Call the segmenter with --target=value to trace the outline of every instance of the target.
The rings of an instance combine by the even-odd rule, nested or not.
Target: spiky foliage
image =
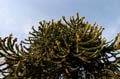
[[[63,16],[63,23],[62,20],[56,21],[53,20],[49,22],[43,21],[39,23],[40,25],[36,31],[33,26],[32,30],[34,31],[30,32],[30,36],[25,40],[27,41],[22,41],[20,45],[16,44],[16,38],[14,39],[11,34],[10,36],[3,38],[5,39],[0,39],[0,58],[4,59],[4,63],[0,63],[1,68],[0,71],[1,73],[4,77],[4,79],[114,79],[112,78],[117,79],[120,77],[120,70],[119,72],[120,62],[119,51],[116,51],[120,49],[120,33],[118,33],[118,34],[114,40],[110,42],[106,42],[105,38],[102,37],[102,32],[104,28],[95,24],[92,25],[87,22],[84,22],[84,17],[79,17],[78,13],[76,19],[72,16],[68,22]],[[28,44],[30,46],[27,48],[22,44]],[[116,60],[110,60],[110,58],[114,58]]]

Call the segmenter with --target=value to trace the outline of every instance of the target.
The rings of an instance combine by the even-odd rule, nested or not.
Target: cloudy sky
[[[30,32],[31,26],[35,26],[36,27],[38,26],[38,22],[45,19],[46,20],[56,19],[57,20],[61,18],[61,16],[66,16],[68,19],[68,17],[76,14],[76,12],[79,12],[80,15],[86,17],[85,20],[90,22],[92,25],[96,20],[97,24],[102,25],[105,29],[103,33],[104,36],[108,39],[113,39],[116,34],[116,33],[120,31],[119,26],[120,28],[120,0],[0,0],[0,37],[4,37],[9,34],[12,33],[13,35],[21,40],[27,37],[28,33],[29,30]]]

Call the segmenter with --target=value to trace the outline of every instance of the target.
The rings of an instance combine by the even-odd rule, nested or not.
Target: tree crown
[[[120,59],[119,55],[120,43],[120,33],[118,33],[113,41],[107,42],[105,38],[103,37],[102,36],[102,32],[104,29],[103,27],[96,24],[96,23],[92,25],[88,22],[84,22],[84,17],[80,17],[78,13],[76,17],[71,16],[69,21],[66,20],[64,16],[62,17],[63,21],[62,23],[62,20],[56,21],[53,20],[48,22],[46,21],[42,21],[39,23],[40,25],[37,30],[32,27],[33,32],[30,32],[30,36],[19,44],[16,43],[17,39],[18,38],[14,38],[11,34],[8,36],[4,38],[0,38],[0,58],[4,59],[4,63],[0,63],[0,67],[3,67],[0,71],[3,76],[4,79],[56,79],[104,79],[108,78],[113,79],[111,78],[118,79],[120,76],[120,70],[119,72],[120,63],[119,65]],[[115,60],[111,61],[110,58],[115,58]],[[28,43],[29,47],[26,46]]]

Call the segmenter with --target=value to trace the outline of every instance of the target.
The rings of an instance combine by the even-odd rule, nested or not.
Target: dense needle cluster
[[[120,73],[119,69],[120,65],[120,55],[119,51],[120,47],[120,33],[116,36],[114,40],[106,43],[106,39],[102,37],[102,32],[104,28],[96,24],[96,23],[92,25],[87,22],[84,22],[84,17],[79,17],[78,12],[76,17],[71,16],[69,21],[66,20],[65,17],[62,17],[62,20],[56,21],[53,20],[48,22],[46,21],[42,21],[39,23],[40,25],[37,30],[32,27],[33,31],[31,33],[30,31],[30,36],[19,44],[16,43],[17,39],[12,36],[11,34],[8,36],[4,38],[0,38],[0,59],[3,59],[3,62],[0,62],[0,71],[3,77],[3,79],[119,79],[120,77]],[[114,61],[109,59],[114,58]]]

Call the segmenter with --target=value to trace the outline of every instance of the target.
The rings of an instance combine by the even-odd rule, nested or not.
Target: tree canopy
[[[78,13],[77,13],[76,17],[72,16],[71,16],[69,20],[66,20],[64,16],[60,20],[56,21],[54,20],[47,22],[49,21],[42,21],[38,23],[40,24],[36,30],[33,26],[32,28],[32,32],[30,32],[28,38],[23,41],[22,40],[20,44],[17,44],[17,38],[14,38],[11,33],[9,36],[8,36],[4,38],[0,38],[0,59],[3,59],[3,62],[0,62],[0,71],[3,77],[3,79],[119,79],[120,77],[120,50],[119,52],[120,46],[120,33],[118,33],[114,39],[110,41],[107,41],[102,35],[102,33],[104,29],[103,27],[98,25],[95,22],[93,25],[88,22],[89,21],[85,22],[84,19],[86,17],[80,17]]]

